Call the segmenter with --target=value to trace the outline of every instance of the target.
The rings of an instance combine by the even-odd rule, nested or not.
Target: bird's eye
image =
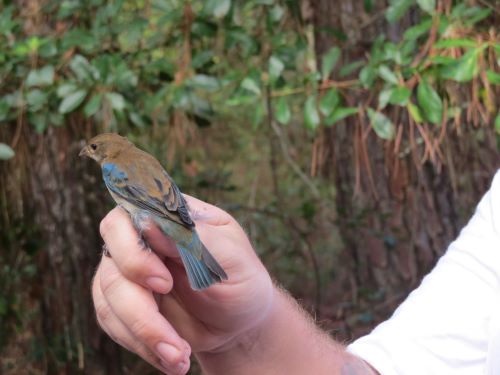
[[[96,150],[97,149],[97,145],[96,144],[92,144],[89,146],[93,149],[91,150]]]

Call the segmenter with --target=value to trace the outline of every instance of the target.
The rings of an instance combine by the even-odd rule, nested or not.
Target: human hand
[[[236,344],[239,338],[256,327],[267,317],[274,299],[274,288],[269,275],[255,253],[244,232],[237,222],[223,210],[194,198],[186,196],[200,238],[228,274],[230,280],[212,286],[205,291],[192,291],[174,243],[153,225],[143,234],[154,252],[145,251],[140,245],[139,237],[125,211],[116,207],[101,221],[101,234],[112,257],[103,257],[95,275],[92,287],[93,297],[99,324],[117,343],[134,352],[162,371],[172,375],[184,374],[189,370],[189,353],[212,353],[225,350]]]

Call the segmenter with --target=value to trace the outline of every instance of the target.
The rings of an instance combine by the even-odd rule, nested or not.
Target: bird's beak
[[[79,154],[80,157],[85,156],[89,156],[88,146],[84,146],[86,147],[83,147]]]

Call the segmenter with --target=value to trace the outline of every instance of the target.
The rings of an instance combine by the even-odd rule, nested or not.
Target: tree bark
[[[0,226],[12,231],[12,222],[22,221],[26,227],[34,228],[43,241],[30,248],[26,245],[33,239],[27,233],[13,240],[4,252],[12,257],[23,256],[26,262],[32,262],[36,269],[34,276],[25,287],[29,292],[22,303],[31,306],[31,326],[23,327],[31,336],[23,343],[28,346],[34,343],[42,350],[38,370],[52,374],[76,374],[80,373],[105,374],[122,374],[119,348],[107,338],[97,325],[90,292],[90,286],[95,268],[99,260],[101,243],[98,228],[99,222],[111,204],[100,184],[101,179],[97,168],[77,156],[85,137],[82,125],[73,119],[73,123],[61,128],[50,127],[44,134],[38,134],[24,127],[13,159],[0,165],[1,190],[2,202],[2,215]],[[12,139],[12,135],[5,130],[2,139]],[[18,367],[14,367],[12,374],[22,370]]]
[[[490,127],[472,128],[472,124],[466,124],[459,129],[450,127],[441,145],[442,163],[422,162],[423,146],[410,141],[419,131],[406,115],[400,114],[397,128],[409,148],[403,156],[394,154],[395,143],[380,140],[370,128],[367,119],[352,117],[332,127],[322,129],[316,139],[316,144],[319,162],[316,169],[319,174],[334,181],[337,189],[337,206],[340,230],[345,247],[340,259],[348,265],[338,275],[335,289],[344,289],[345,294],[338,296],[343,304],[348,300],[354,307],[348,314],[365,317],[366,325],[360,324],[360,320],[346,318],[355,336],[371,328],[375,322],[388,318],[395,307],[433,266],[470,216],[481,196],[488,188],[493,174],[500,164],[494,130]],[[383,33],[395,42],[404,29],[412,24],[416,17],[411,13],[394,25],[387,24],[383,15],[386,4],[376,0],[371,15],[367,15],[361,2],[314,0],[312,4],[317,60],[330,48],[341,43],[333,36],[332,31],[346,34],[347,40],[342,44],[344,61],[353,61],[363,57],[375,37]],[[367,101],[362,95],[346,95],[347,106],[356,106]]]

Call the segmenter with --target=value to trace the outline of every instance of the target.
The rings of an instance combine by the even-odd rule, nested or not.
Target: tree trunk
[[[317,137],[315,145],[318,156],[317,170],[319,174],[333,180],[337,188],[337,205],[340,229],[345,247],[341,258],[348,266],[338,275],[336,283],[346,294],[335,297],[355,307],[345,314],[349,329],[355,330],[347,336],[356,336],[372,327],[374,323],[386,319],[395,307],[433,266],[470,216],[483,193],[488,189],[492,177],[500,161],[497,151],[496,138],[493,127],[472,128],[472,124],[449,127],[440,147],[441,155],[439,162],[422,161],[424,145],[414,142],[420,130],[406,115],[396,113],[398,131],[407,149],[398,146],[399,154],[395,153],[395,142],[382,141],[369,128],[368,119],[352,117],[330,128],[323,128]],[[362,2],[314,0],[312,4],[315,29],[315,46],[318,59],[330,48],[340,43],[332,36],[341,31],[348,37],[342,46],[344,60],[354,61],[362,58],[368,51],[373,38],[383,33],[390,39],[395,40],[416,16],[411,13],[394,25],[389,25],[382,14],[386,3],[375,1],[372,16],[366,15]],[[369,102],[364,96],[345,95],[349,107]],[[466,99],[467,93],[458,93]]]
[[[22,222],[24,227],[33,228],[12,239],[4,250],[3,259],[8,264],[17,264],[16,274],[20,274],[27,265],[34,265],[34,274],[18,281],[25,284],[26,295],[19,298],[25,309],[31,310],[30,316],[19,316],[26,339],[17,338],[16,345],[22,342],[29,355],[39,355],[37,371],[53,374],[76,374],[80,373],[105,374],[122,374],[118,348],[98,329],[90,293],[91,280],[100,256],[99,250],[101,245],[98,229],[99,220],[105,214],[108,198],[99,186],[101,178],[96,167],[77,157],[84,137],[81,124],[74,122],[62,128],[51,127],[42,135],[29,130],[24,123],[16,149],[16,157],[0,165],[2,216],[0,226],[13,231],[13,223]],[[24,364],[17,362],[11,373],[19,373]],[[1,139],[14,139],[13,135],[4,130]],[[24,289],[12,281],[12,292]],[[41,243],[31,244],[34,238],[43,238]]]

